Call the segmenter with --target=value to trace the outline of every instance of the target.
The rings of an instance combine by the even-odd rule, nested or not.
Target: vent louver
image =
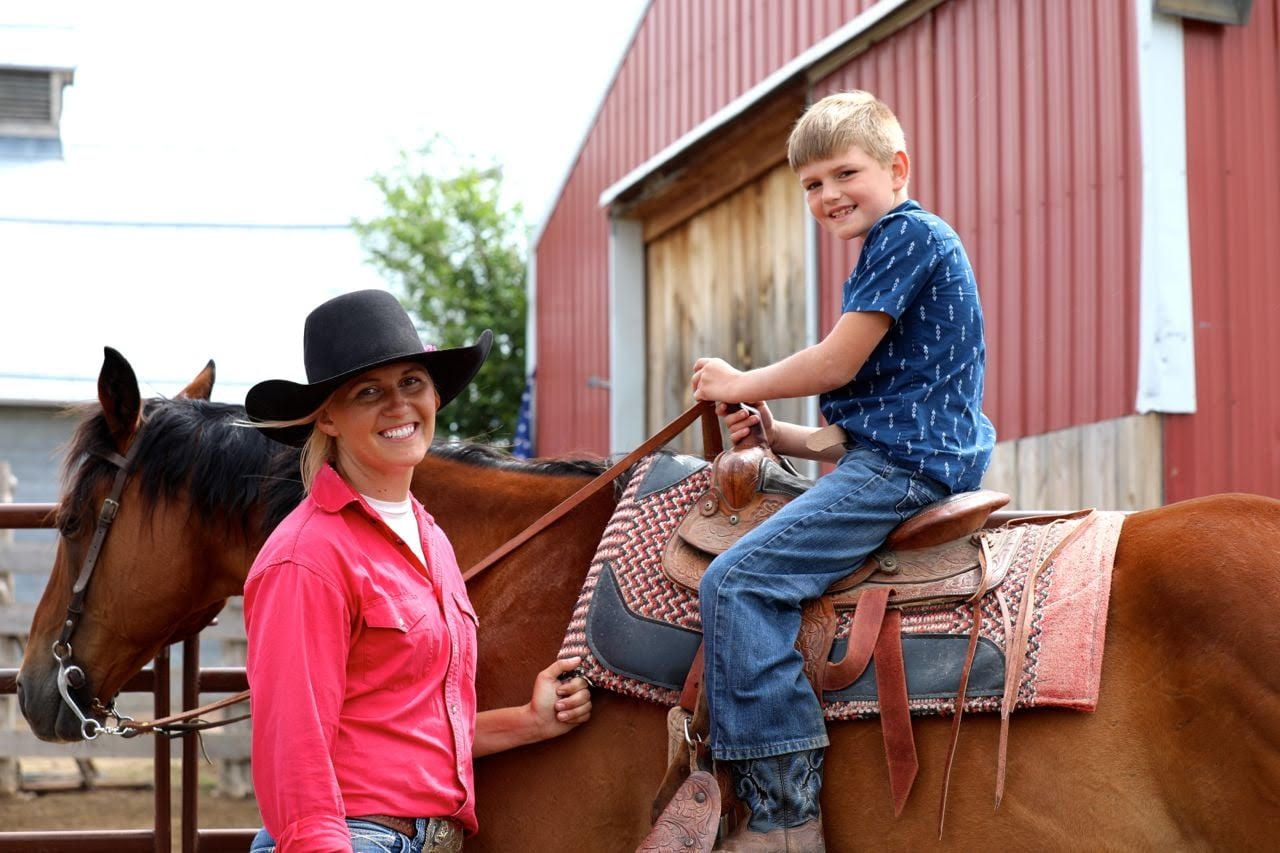
[[[32,71],[13,69],[1,69],[0,74],[0,121],[35,122],[47,123],[56,120],[52,113],[52,96],[51,73],[44,71]]]

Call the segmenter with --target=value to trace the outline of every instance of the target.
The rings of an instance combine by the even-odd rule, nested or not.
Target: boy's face
[[[905,152],[898,151],[888,166],[883,165],[854,144],[840,154],[802,166],[797,172],[811,214],[829,232],[840,239],[849,240],[865,235],[875,222],[906,199],[906,188],[910,164]]]

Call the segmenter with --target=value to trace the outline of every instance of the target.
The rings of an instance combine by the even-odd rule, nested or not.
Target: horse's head
[[[166,645],[199,631],[221,608],[227,597],[240,592],[250,535],[236,536],[227,524],[205,518],[203,501],[192,499],[192,482],[210,476],[210,447],[200,448],[209,431],[194,413],[203,409],[232,410],[207,402],[215,376],[212,361],[175,400],[142,400],[133,370],[120,354],[108,347],[98,382],[100,410],[92,411],[79,426],[66,459],[64,490],[58,512],[59,541],[49,582],[35,612],[18,681],[20,706],[33,731],[44,740],[80,740],[85,734],[80,716],[99,719],[122,685]]]

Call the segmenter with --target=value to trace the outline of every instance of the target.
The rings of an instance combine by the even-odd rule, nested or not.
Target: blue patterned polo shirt
[[[844,387],[820,396],[821,411],[828,422],[842,425],[853,441],[879,448],[901,467],[918,471],[957,492],[978,488],[994,445],[996,430],[982,411],[985,362],[983,317],[973,273],[957,233],[944,221],[909,199],[878,220],[867,233],[858,261],[843,288],[842,312],[877,311],[889,315],[894,322],[853,380]]]

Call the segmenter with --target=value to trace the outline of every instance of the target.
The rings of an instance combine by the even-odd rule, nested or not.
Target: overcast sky
[[[522,202],[531,225],[541,220],[565,176],[647,0],[472,0],[465,2],[262,3],[234,0],[217,4],[142,2],[49,4],[0,0],[0,61],[64,63],[75,67],[75,83],[64,91],[64,162],[0,169],[0,287],[5,325],[0,340],[0,397],[6,376],[96,376],[104,343],[124,351],[152,392],[171,393],[211,356],[218,361],[224,399],[240,400],[248,383],[273,376],[300,378],[300,319],[326,295],[380,283],[341,224],[379,209],[367,176],[394,165],[398,154],[442,133],[461,152],[503,164],[510,200]]]

